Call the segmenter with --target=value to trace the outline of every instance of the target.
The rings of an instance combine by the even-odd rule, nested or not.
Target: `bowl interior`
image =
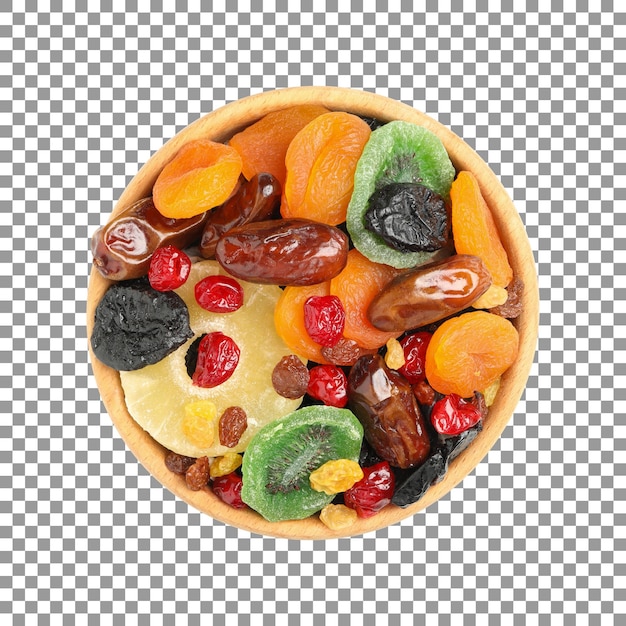
[[[137,458],[160,483],[197,509],[225,523],[256,533],[280,537],[314,539],[357,535],[391,525],[422,510],[446,494],[477,466],[498,439],[515,410],[528,378],[535,351],[538,325],[538,291],[534,259],[522,221],[503,186],[485,162],[464,142],[450,130],[426,115],[406,105],[372,93],[333,87],[301,87],[263,93],[231,103],[199,119],[183,130],[156,152],[132,180],[118,201],[111,217],[137,200],[149,195],[156,178],[164,166],[186,142],[201,138],[223,141],[269,112],[298,104],[321,104],[332,110],[341,110],[386,121],[403,120],[423,125],[440,137],[457,171],[470,170],[478,180],[484,197],[492,212],[515,274],[524,281],[523,312],[514,322],[520,336],[520,349],[517,361],[503,376],[498,395],[487,416],[482,431],[470,446],[451,463],[446,477],[439,483],[431,487],[420,501],[404,509],[390,505],[374,517],[358,521],[346,531],[331,531],[315,518],[270,524],[252,510],[236,510],[225,504],[208,489],[196,493],[188,489],[183,478],[168,471],[163,462],[165,450],[135,423],[127,411],[118,372],[100,363],[89,350],[94,375],[106,408],[120,434]],[[93,267],[89,282],[87,308],[87,334],[91,337],[96,306],[110,283]]]

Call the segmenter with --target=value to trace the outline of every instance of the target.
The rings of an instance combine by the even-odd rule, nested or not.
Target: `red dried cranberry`
[[[466,430],[474,426],[481,418],[481,412],[477,406],[470,401],[465,400],[456,394],[449,394],[434,404],[431,414],[431,421],[436,431],[441,434],[448,435],[457,435]]]
[[[348,396],[347,392],[348,386],[347,378],[343,370],[336,366],[331,364],[315,366],[311,369],[307,392],[312,397],[321,401],[326,405],[341,408],[345,407],[348,400]]]
[[[395,487],[395,478],[388,462],[384,461],[370,467],[362,468],[365,477],[344,493],[344,502],[347,507],[354,509],[360,518],[368,518],[374,515],[391,502]]]
[[[163,292],[177,289],[185,283],[190,273],[191,267],[191,260],[184,252],[172,245],[168,245],[158,249],[153,253],[150,264],[148,274],[148,278],[151,286],[155,289]]]
[[[243,305],[244,295],[243,289],[238,281],[231,277],[216,275],[212,275],[203,279],[196,284],[194,289],[196,301],[203,309],[216,313],[224,313],[233,312],[237,310]]]
[[[304,319],[305,327],[310,337],[317,343],[326,347],[332,347],[336,345],[342,337],[345,324],[345,312],[339,297],[332,295],[327,296],[313,296],[307,299],[304,304]]]
[[[196,367],[192,379],[194,385],[205,388],[210,388],[218,386],[230,378],[238,364],[240,352],[239,348],[233,339],[220,332],[214,332],[203,336],[198,348],[198,357]]]
[[[223,476],[217,477],[212,481],[212,487],[215,494],[223,501],[227,504],[236,509],[241,509],[246,508],[246,504],[242,501],[241,496],[242,485],[243,485],[241,476],[235,472]]]
[[[405,361],[405,365],[398,370],[411,384],[415,384],[425,380],[425,362],[427,347],[433,334],[426,332],[417,332],[403,338],[400,343],[404,351]]]

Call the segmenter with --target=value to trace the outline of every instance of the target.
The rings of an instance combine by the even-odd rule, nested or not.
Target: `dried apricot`
[[[394,268],[372,262],[355,249],[348,253],[347,264],[343,271],[330,282],[330,294],[337,296],[341,300],[346,314],[344,332],[344,336],[357,342],[361,347],[369,349],[376,349],[384,345],[389,339],[399,336],[402,332],[384,332],[377,329],[371,324],[367,316],[367,310],[375,297],[398,273]]]
[[[322,355],[322,346],[318,344],[310,337],[305,325],[304,304],[311,296],[328,296],[330,289],[330,281],[314,285],[301,287],[297,286],[287,286],[282,293],[275,308],[274,320],[277,333],[287,346],[297,355],[303,358],[324,364],[329,363]]]
[[[491,275],[493,286],[506,287],[511,281],[513,274],[506,251],[503,246],[492,214],[483,197],[477,180],[473,174],[466,171],[461,171],[453,183],[450,190],[453,234],[457,253],[473,255],[480,257]]]
[[[345,222],[347,207],[353,191],[353,181],[357,163],[371,133],[369,126],[360,117],[344,112],[331,112],[317,117],[300,131],[294,138],[288,148],[285,159],[287,173],[281,207],[282,217],[304,217],[332,225]]]
[[[163,216],[176,219],[193,217],[220,205],[226,201],[237,185],[242,167],[241,158],[235,149],[229,146],[208,140],[195,140],[182,147],[172,160],[163,169],[156,181],[153,190],[153,200],[157,209]]]
[[[483,311],[473,311],[445,321],[434,333],[426,351],[426,377],[431,386],[437,391],[445,395],[453,393],[465,398],[472,396],[476,390],[481,392],[486,389],[511,366],[517,357],[519,340],[517,331],[508,319]]]
[[[228,143],[240,154],[242,161],[242,173],[249,181],[254,175],[264,172],[272,174],[284,185],[286,176],[285,157],[289,145],[298,132],[316,117],[329,112],[324,106],[308,104],[291,107],[267,114],[258,121],[232,137]]]

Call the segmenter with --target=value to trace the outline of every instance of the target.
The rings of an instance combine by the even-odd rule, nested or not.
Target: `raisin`
[[[351,526],[356,522],[358,516],[356,511],[347,507],[343,504],[330,504],[322,509],[319,516],[321,522],[331,530],[342,530]]]
[[[186,281],[190,273],[191,267],[191,260],[184,252],[172,245],[168,245],[157,249],[152,256],[148,273],[148,278],[151,286],[158,291],[169,291],[174,290],[182,286]]]
[[[275,367],[272,373],[272,383],[276,393],[283,397],[290,399],[296,399],[302,397],[306,392],[309,381],[309,372],[305,364],[294,354],[283,357]]]
[[[509,319],[513,319],[519,316],[522,311],[522,298],[524,287],[523,281],[519,277],[514,277],[511,283],[506,288],[508,296],[506,301],[502,305],[489,309],[490,312]]]
[[[321,353],[324,358],[331,363],[340,366],[352,366],[357,360],[363,356],[376,353],[375,349],[366,349],[359,346],[356,341],[342,337],[335,346],[322,348]]]
[[[183,300],[175,292],[159,292],[149,285],[147,278],[111,284],[96,309],[94,326],[91,341],[94,354],[103,363],[119,371],[136,370],[158,362],[175,350],[193,336],[189,323],[189,312]]]
[[[435,399],[435,391],[424,379],[413,385],[413,391],[415,396],[417,400],[420,405],[430,405],[434,403]]]
[[[242,455],[232,452],[227,452],[225,455],[215,458],[211,464],[210,469],[210,476],[212,479],[232,473],[242,465]]]
[[[197,459],[194,464],[189,467],[186,472],[185,477],[188,488],[194,491],[198,491],[208,484],[210,470],[208,457],[204,456]]]
[[[392,249],[402,252],[436,251],[444,246],[448,241],[450,228],[446,206],[443,198],[430,189],[421,185],[410,183],[391,183],[375,191],[369,199],[369,205],[365,214],[365,226],[371,232],[381,237]]]
[[[168,470],[181,475],[185,474],[188,468],[192,466],[196,461],[196,459],[192,457],[181,455],[172,451],[168,451],[165,457],[165,464]]]
[[[334,495],[348,490],[357,482],[364,477],[363,471],[356,461],[349,459],[339,459],[328,461],[312,472],[309,477],[311,488],[316,491],[322,491],[328,495]]]
[[[241,437],[247,428],[247,416],[245,410],[238,406],[231,406],[226,409],[219,420],[219,436],[220,444],[230,448],[234,447],[238,444]]]

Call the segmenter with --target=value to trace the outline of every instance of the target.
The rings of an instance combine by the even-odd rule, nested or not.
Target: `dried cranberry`
[[[350,508],[354,509],[360,518],[368,518],[374,515],[391,502],[395,487],[395,478],[388,462],[384,461],[370,467],[362,468],[365,477],[344,493],[344,504]]]
[[[172,245],[168,245],[158,249],[153,253],[150,264],[148,274],[148,278],[151,286],[155,289],[162,292],[177,289],[185,283],[190,273],[191,267],[191,260],[184,252]]]
[[[241,476],[235,472],[232,472],[223,476],[217,477],[212,481],[212,487],[215,494],[224,502],[234,508],[239,509],[246,508],[246,504],[242,501],[241,496],[242,485],[243,485]]]
[[[411,384],[417,384],[425,379],[425,365],[426,353],[432,334],[427,332],[417,332],[403,338],[400,343],[404,351],[405,361],[405,365],[398,370]]]
[[[436,402],[432,410],[431,419],[433,426],[438,433],[446,435],[457,435],[474,426],[481,418],[481,411],[475,404],[462,398],[456,394],[450,394]]]
[[[342,337],[345,324],[345,312],[339,297],[332,295],[327,296],[313,296],[307,299],[304,304],[304,321],[305,327],[310,337],[317,343],[326,347],[332,347],[336,345]]]
[[[326,405],[341,408],[345,407],[348,400],[348,396],[347,392],[348,386],[347,378],[343,370],[334,365],[320,365],[312,368],[309,373],[310,375],[307,392],[312,397],[321,401]]]
[[[196,367],[192,377],[192,381],[194,385],[205,388],[210,388],[218,386],[230,378],[238,364],[240,352],[239,348],[233,339],[220,332],[213,332],[204,336],[200,342]]]
[[[244,295],[243,289],[238,281],[231,277],[216,275],[212,275],[203,279],[196,284],[194,289],[196,301],[203,309],[216,313],[224,313],[233,312],[237,310],[243,305]]]

